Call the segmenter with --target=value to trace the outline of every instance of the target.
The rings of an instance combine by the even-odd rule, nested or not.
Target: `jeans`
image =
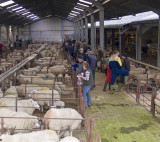
[[[86,103],[85,106],[91,106],[91,99],[90,92],[91,86],[89,85],[85,85],[83,88],[83,96],[85,100]]]

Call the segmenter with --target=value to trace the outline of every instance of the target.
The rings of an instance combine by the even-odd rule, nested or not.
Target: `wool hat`
[[[121,55],[127,58],[127,56],[128,58],[127,53],[124,53]]]

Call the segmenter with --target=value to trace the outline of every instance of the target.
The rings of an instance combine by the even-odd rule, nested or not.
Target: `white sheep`
[[[3,97],[3,93],[1,89],[0,90],[0,98]]]
[[[38,122],[38,120],[36,116],[32,116],[24,112],[18,112],[12,111],[8,109],[0,109],[0,119],[1,117],[10,117],[8,118],[4,118],[4,127],[5,129],[10,131],[12,133],[23,133],[28,132],[30,131],[26,129],[29,129],[40,128],[40,126]],[[25,117],[26,119],[18,119],[18,117],[23,117],[23,118]],[[17,117],[15,118],[9,118],[11,117]],[[25,129],[26,130],[21,130],[21,129]],[[1,122],[1,118],[0,120],[0,124]],[[27,119],[28,117],[30,119]],[[0,128],[1,130],[1,125]],[[19,130],[16,130],[17,129]]]
[[[27,84],[25,85],[23,84],[19,86],[16,86],[17,92],[19,97],[24,97],[26,92],[26,96],[28,96],[30,92],[34,91],[32,90],[37,90],[38,91],[42,89],[42,87],[38,87],[38,85],[31,84]],[[26,90],[25,88],[26,86]]]
[[[11,86],[10,88],[5,91],[4,96],[9,95],[15,95],[13,96],[18,97],[18,93],[16,87],[15,86]]]
[[[33,99],[30,99],[26,100],[17,100],[17,111],[20,112],[24,112],[29,114],[32,115],[35,110],[36,109],[40,110],[40,107],[37,102],[32,100]],[[16,111],[16,98],[13,97],[15,96],[12,96],[8,95],[10,96],[5,96],[5,97],[0,99],[0,108],[6,108],[13,111]],[[7,98],[10,97],[12,98]]]
[[[71,75],[70,77],[67,73],[64,78],[65,82],[71,82]]]
[[[64,138],[59,142],[80,142],[77,138],[69,136]]]
[[[37,102],[41,107],[41,108],[43,112],[43,107],[45,106],[49,107],[51,105],[52,97],[52,90],[45,90],[37,91],[35,90],[31,92],[29,96],[30,97],[34,100],[38,101]],[[64,102],[60,101],[60,96],[58,91],[54,90],[53,91],[54,96],[53,100],[54,106],[63,107],[65,106]]]
[[[72,135],[72,131],[78,128],[79,128],[79,127],[81,123],[83,118],[82,117],[76,110],[70,108],[66,108],[58,109],[53,108],[49,110],[48,110],[44,117],[45,118],[47,118],[44,120],[43,120],[46,127],[47,127],[52,130],[57,130],[60,137],[64,135],[64,130],[65,132],[69,131],[71,132],[71,136]],[[63,118],[61,119],[47,119],[48,118]],[[78,119],[79,120],[74,120],[74,119]],[[64,119],[66,118],[67,120]],[[69,120],[70,119],[72,120]]]
[[[59,82],[63,81],[63,75],[61,74],[60,73],[57,77],[57,81]]]
[[[29,133],[23,134],[19,133],[21,134],[9,135],[5,135],[5,134],[0,137],[0,138],[2,141],[3,142],[59,142],[59,139],[56,133],[56,132],[49,130],[42,130],[44,131],[40,131]]]

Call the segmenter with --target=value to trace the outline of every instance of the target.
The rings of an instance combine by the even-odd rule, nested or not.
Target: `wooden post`
[[[153,116],[155,115],[155,101],[154,103],[156,96],[156,88],[153,88],[152,91],[151,104],[151,106],[150,111]]]

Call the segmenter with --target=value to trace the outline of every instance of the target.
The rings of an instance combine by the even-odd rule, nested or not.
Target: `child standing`
[[[106,80],[104,86],[103,91],[106,91],[106,88],[109,82],[109,90],[110,90],[111,76],[111,70],[109,68],[109,61],[113,54],[113,52],[110,52],[110,57],[108,57],[106,61],[107,75]]]

